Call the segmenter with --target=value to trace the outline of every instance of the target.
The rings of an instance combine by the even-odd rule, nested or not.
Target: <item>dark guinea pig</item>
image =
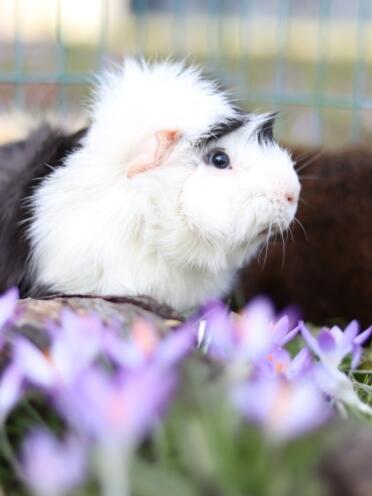
[[[297,163],[297,169],[302,185],[302,190],[297,219],[292,227],[293,239],[289,237],[285,245],[285,257],[281,240],[277,239],[270,247],[264,264],[264,253],[241,272],[239,285],[246,300],[263,293],[269,295],[280,309],[290,304],[296,305],[302,313],[303,318],[319,324],[331,323],[338,319],[346,321],[357,319],[364,326],[372,324],[372,151],[367,147],[354,147],[339,151],[293,150],[293,158]]]

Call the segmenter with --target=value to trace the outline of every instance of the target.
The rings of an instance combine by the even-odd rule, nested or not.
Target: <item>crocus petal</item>
[[[212,302],[206,306],[206,310],[202,317],[206,321],[205,336],[204,340],[209,343],[208,351],[210,354],[222,359],[228,357],[232,352],[234,345],[234,333],[231,319],[225,307],[219,302]]]
[[[371,336],[372,332],[372,326],[371,326],[357,336],[354,340],[354,343],[358,345],[361,345]]]
[[[317,338],[318,344],[321,351],[326,353],[333,352],[336,348],[336,342],[334,338],[330,332],[326,330],[322,330],[318,335]]]
[[[289,343],[298,333],[300,329],[300,325],[298,325],[295,327],[285,335],[280,344],[283,346]]]
[[[274,441],[285,441],[305,433],[321,425],[330,416],[330,409],[313,382],[307,378],[289,382],[280,378],[272,379],[262,378],[236,389],[233,398],[234,404],[247,419],[261,425],[266,435]]]
[[[22,375],[17,365],[13,363],[7,367],[3,373],[0,379],[0,423],[3,422],[7,415],[17,402],[21,395]]]
[[[62,416],[66,419],[69,424],[74,426],[76,430],[84,436],[88,436],[97,438],[101,436],[104,437],[109,432],[109,423],[104,413],[110,402],[110,398],[115,390],[116,384],[115,378],[109,378],[99,367],[90,367],[77,377],[76,381],[73,385],[60,389],[54,398],[54,402]]]
[[[260,360],[254,363],[253,375],[257,377],[261,377],[265,376],[270,377],[274,377],[282,375],[286,375],[290,365],[291,359],[289,352],[280,346],[276,346],[270,353]]]
[[[31,433],[23,444],[22,457],[22,462],[24,477],[26,483],[36,496],[62,496],[74,489],[85,480],[87,461],[86,462],[87,452],[85,445],[81,440],[71,436],[66,437],[63,441],[59,441],[48,431],[42,430],[38,430]]]
[[[307,348],[304,348],[293,358],[288,371],[287,376],[290,380],[305,373],[309,371],[312,365],[311,355]]]
[[[333,326],[329,329],[330,328],[323,328],[322,330],[329,332],[333,337],[338,346],[341,344],[344,338],[344,334],[342,330],[337,326]]]
[[[300,329],[303,337],[306,343],[309,347],[316,355],[320,356],[321,352],[317,339],[312,335],[302,321],[300,324]]]
[[[237,351],[241,356],[250,361],[255,362],[260,360],[273,349],[276,343],[276,337],[270,323],[272,322],[274,313],[271,303],[266,298],[256,298],[244,309],[243,318],[240,324],[240,346]]]
[[[54,373],[53,365],[41,351],[29,341],[19,336],[15,341],[13,346],[14,354],[14,362],[26,379],[35,384],[45,387],[49,387],[53,384],[55,376]]]
[[[288,351],[281,347],[277,347],[268,355],[268,359],[272,364],[274,370],[277,375],[283,374],[284,375],[286,374],[289,368],[291,361],[291,357]]]
[[[362,350],[361,346],[353,344],[352,356],[351,369],[355,369],[359,364],[361,359],[362,354]]]
[[[93,313],[82,316],[66,308],[61,313],[61,329],[57,336],[63,338],[69,348],[75,349],[80,348],[80,352],[83,356],[87,355],[89,357],[96,354],[101,343],[104,329],[102,322],[99,316]]]
[[[131,444],[139,442],[159,418],[168,404],[169,400],[175,389],[177,384],[177,376],[175,372],[170,369],[166,374],[162,371],[154,369],[150,367],[146,371],[132,375],[124,380],[123,391],[123,397],[126,407],[126,414],[122,421],[125,426],[127,439]]]
[[[174,365],[184,358],[195,348],[196,342],[196,330],[195,326],[190,325],[186,325],[174,331],[169,335],[159,344],[154,358],[159,365],[163,367],[169,367]]]
[[[274,310],[272,304],[267,298],[261,297],[256,298],[246,306],[243,312],[243,318],[247,327],[251,325],[266,325],[270,323],[273,319],[274,315]]]
[[[337,402],[341,402],[366,414],[372,415],[372,409],[360,400],[357,394],[354,390],[351,382],[346,375],[336,368],[331,368],[319,362],[314,368],[314,377],[319,388],[321,390],[335,401]]]
[[[271,421],[269,425],[269,434],[275,439],[280,441],[290,439],[304,434],[321,426],[330,416],[332,412],[329,406],[312,382],[308,380],[299,380],[301,381],[291,383],[284,389],[283,394],[279,389],[276,401],[287,402],[286,414],[280,407],[280,403],[276,408],[277,414]],[[284,397],[281,400],[280,396],[282,393]]]
[[[139,370],[128,373],[119,372],[113,375],[109,375],[99,368],[95,366],[80,375],[73,387],[62,390],[55,399],[56,406],[68,423],[74,425],[75,429],[83,435],[87,435],[101,443],[109,443],[113,445],[132,445],[139,441],[142,437],[152,426],[167,405],[170,397],[175,388],[177,377],[174,370],[164,370],[156,365],[151,364]]]
[[[150,358],[155,352],[157,346],[159,342],[159,335],[157,331],[151,323],[144,319],[137,319],[133,324],[131,330],[131,336],[134,343],[136,347],[140,350],[142,355],[146,358]]]
[[[353,320],[354,321],[350,322],[344,330],[342,339],[343,343],[342,343],[344,347],[350,346],[353,341],[356,337],[358,333],[359,329],[359,325],[357,321]]]
[[[103,349],[114,363],[127,370],[133,370],[142,366],[145,364],[146,359],[139,349],[135,346],[133,342],[125,340],[113,329],[109,329],[104,337],[103,344]]]
[[[59,331],[52,339],[52,344],[50,350],[50,354],[58,380],[63,383],[72,382],[80,372],[90,364],[99,354],[102,350],[103,329],[103,325],[100,318],[93,314],[85,315],[81,316],[68,309],[64,309],[61,313],[61,327]]]
[[[18,292],[17,288],[12,288],[0,297],[0,329],[7,323],[14,313],[19,296],[19,292]]]
[[[289,322],[288,318],[285,314],[284,316],[280,318],[278,322],[277,321],[273,328],[273,332],[275,333],[275,339],[277,343],[278,344],[282,344],[284,339],[288,332],[288,328]]]

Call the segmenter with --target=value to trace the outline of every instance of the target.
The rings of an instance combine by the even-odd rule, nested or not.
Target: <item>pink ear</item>
[[[141,155],[137,157],[130,163],[127,174],[127,178],[132,178],[138,174],[154,168],[160,165],[164,161],[174,145],[179,139],[181,135],[180,131],[172,130],[161,130],[156,132],[154,137],[151,138],[151,142],[147,143]]]

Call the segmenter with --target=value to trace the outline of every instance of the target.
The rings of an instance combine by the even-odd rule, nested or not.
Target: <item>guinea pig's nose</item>
[[[273,201],[279,201],[281,205],[286,204],[289,206],[296,206],[298,202],[299,198],[300,191],[300,187],[295,184],[292,185],[280,183],[275,185],[271,191],[271,197]]]

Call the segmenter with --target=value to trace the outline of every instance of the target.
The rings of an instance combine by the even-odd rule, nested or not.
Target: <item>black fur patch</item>
[[[276,112],[272,112],[268,117],[256,131],[257,139],[259,144],[261,145],[273,142],[274,141],[273,132],[273,127],[275,119],[278,113]]]
[[[248,122],[249,118],[248,114],[241,110],[237,108],[236,110],[238,111],[239,117],[233,119],[229,119],[227,122],[221,123],[217,123],[208,130],[197,142],[197,146],[202,148],[207,145],[212,141],[217,140],[230,133],[238,129]]]
[[[80,141],[86,133],[86,129],[70,135],[60,130],[52,129],[48,124],[43,124],[24,140],[4,145],[0,149],[0,293],[12,286],[19,286],[22,296],[29,294],[31,289],[31,283],[27,279],[27,263],[30,252],[29,242],[26,237],[26,232],[29,226],[31,213],[27,200],[45,177],[49,175],[53,169],[62,165],[65,157],[79,146]]]

